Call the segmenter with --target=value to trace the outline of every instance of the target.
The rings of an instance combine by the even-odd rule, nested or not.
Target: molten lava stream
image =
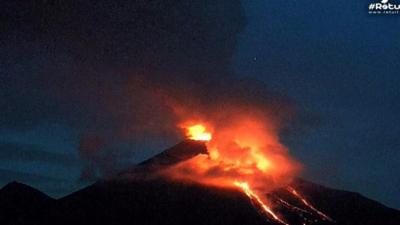
[[[266,196],[261,196],[251,185],[262,187],[261,190],[271,190],[280,186],[284,186],[297,169],[297,165],[287,154],[287,150],[283,145],[279,143],[279,139],[274,127],[262,119],[251,116],[239,116],[232,124],[215,127],[212,123],[208,123],[189,121],[178,125],[185,130],[187,138],[193,140],[204,141],[208,150],[208,155],[199,155],[172,168],[168,171],[168,175],[177,179],[183,179],[194,180],[200,183],[212,186],[227,187],[237,187],[247,195],[257,210],[269,219],[280,224],[289,225],[273,211],[271,205],[265,200]],[[279,185],[273,186],[267,186],[268,180],[274,178],[274,183],[279,183]]]
[[[272,217],[272,218],[280,223],[287,225],[289,225],[288,224],[278,217],[267,204],[262,201],[260,197],[256,194],[254,192],[249,186],[248,183],[235,181],[234,184],[236,186],[242,189],[242,190],[250,199],[254,201],[260,206],[263,211]]]
[[[294,195],[296,197],[305,205],[313,211],[317,213],[319,215],[324,219],[329,221],[333,222],[335,221],[328,216],[317,209],[312,205],[303,197],[293,188],[292,187],[288,187],[288,191]]]
[[[277,198],[277,200],[285,206],[290,209],[299,211],[305,213],[311,214],[313,213],[306,210],[302,209],[291,204],[280,198]]]

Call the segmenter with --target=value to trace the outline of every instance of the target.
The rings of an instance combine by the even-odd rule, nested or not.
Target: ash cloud
[[[181,1],[119,1],[93,0],[82,2],[49,1],[35,0],[28,3],[21,3],[17,1],[6,1],[0,11],[3,34],[0,40],[2,70],[0,74],[1,83],[0,122],[2,127],[12,129],[27,129],[46,120],[66,122],[83,136],[79,149],[81,156],[88,164],[82,175],[86,178],[93,176],[93,168],[100,167],[101,173],[111,174],[118,166],[120,157],[113,157],[118,149],[108,146],[128,140],[139,140],[145,137],[160,137],[174,141],[181,135],[176,127],[182,116],[206,117],[228,109],[247,110],[257,109],[272,116],[280,124],[292,116],[293,104],[285,97],[269,92],[262,82],[247,78],[243,80],[229,70],[229,62],[237,41],[237,36],[245,26],[245,16],[239,0],[208,0],[199,2]],[[87,137],[93,134],[96,138],[88,141]],[[219,118],[225,121],[230,118]]]
[[[45,151],[41,149],[41,148],[37,146],[18,143],[8,142],[0,142],[0,161],[7,162],[35,162],[46,163],[63,166],[69,168],[71,168],[79,165],[79,158],[69,155],[64,154]]]

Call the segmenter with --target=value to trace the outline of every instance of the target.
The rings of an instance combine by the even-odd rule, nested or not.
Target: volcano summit
[[[159,172],[175,166],[200,155],[205,155],[207,150],[203,141],[186,140],[176,145],[126,171],[111,179],[99,181],[92,185],[58,200],[53,200],[38,191],[21,184],[13,183],[0,190],[0,222],[5,225],[52,224],[119,224],[147,224],[151,225],[168,224],[187,224],[218,225],[222,224],[237,225],[249,224],[270,225],[286,224],[297,225],[311,224],[318,225],[340,224],[365,225],[396,225],[400,220],[400,212],[355,193],[328,188],[297,178],[292,180],[289,186],[276,189],[263,195],[261,199],[268,199],[268,203],[273,209],[273,214],[266,213],[259,201],[252,191],[243,186],[236,188],[228,188],[205,185],[194,181],[189,182],[167,178]],[[20,202],[24,202],[24,207],[20,207]]]

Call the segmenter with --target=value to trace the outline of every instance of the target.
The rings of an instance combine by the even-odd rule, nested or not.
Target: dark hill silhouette
[[[138,172],[133,167],[127,171],[111,179],[99,181],[94,184],[58,200],[53,200],[39,191],[22,184],[14,183],[5,186],[0,192],[0,198],[2,224],[68,224],[121,225],[144,224],[148,225],[163,224],[186,224],[214,225],[227,224],[232,225],[255,224],[278,224],[258,211],[244,193],[234,189],[225,189],[210,187],[192,183],[172,181],[160,178],[146,179],[132,179],[126,174]],[[302,202],[291,193],[288,188],[279,189],[267,195],[276,206],[276,211],[291,225],[313,224],[320,225],[340,224],[347,225],[396,225],[400,220],[400,212],[385,206],[356,193],[328,188],[302,179],[295,179],[290,186],[303,196],[309,203],[329,217],[329,219],[324,218]],[[185,141],[138,165],[140,173],[152,172],[155,167],[160,169],[199,154],[204,154],[204,144],[192,141]],[[148,170],[142,168],[153,168]]]
[[[20,183],[14,181],[10,183],[3,187],[0,191],[0,224],[25,224],[29,222],[30,218],[35,217],[37,213],[41,208],[46,207],[56,201],[45,194],[27,185]]]

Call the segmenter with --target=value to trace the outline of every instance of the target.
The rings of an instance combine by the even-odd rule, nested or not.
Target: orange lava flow
[[[289,187],[288,190],[290,192],[301,201],[302,201],[304,205],[305,205],[322,217],[324,219],[329,221],[333,221],[330,217],[325,214],[317,209],[311,204],[294,189],[295,188]]]
[[[282,220],[282,219],[277,216],[267,204],[262,201],[260,197],[256,194],[254,192],[249,186],[248,183],[235,181],[234,184],[236,186],[240,187],[243,191],[249,198],[257,203],[265,213],[269,214],[273,219],[283,224],[287,225],[289,225]]]
[[[279,202],[283,204],[285,206],[292,209],[306,213],[310,213],[308,211],[295,206],[291,204],[280,198],[277,198]]]
[[[185,132],[186,137],[193,140],[205,141],[206,146],[208,151],[208,155],[198,155],[175,166],[165,173],[170,177],[180,179],[193,180],[203,184],[231,188],[233,183],[238,180],[246,182],[255,190],[266,193],[274,189],[287,186],[300,167],[288,154],[287,148],[280,143],[277,129],[272,125],[267,124],[264,118],[260,118],[254,116],[240,116],[233,118],[231,123],[226,123],[220,124],[214,121],[203,122],[190,120],[179,125]]]
[[[239,188],[257,205],[265,212],[265,215],[280,223],[285,224],[284,220],[278,217],[274,210],[275,206],[267,201],[265,194],[278,188],[287,187],[297,173],[301,166],[289,156],[287,148],[279,141],[279,127],[273,122],[268,120],[264,114],[258,114],[253,112],[249,114],[244,114],[236,113],[211,120],[197,120],[191,119],[185,121],[178,126],[184,130],[186,138],[194,140],[203,141],[207,148],[208,154],[200,154],[192,158],[182,162],[160,172],[161,174],[173,179],[185,180],[211,186],[226,188]]]

